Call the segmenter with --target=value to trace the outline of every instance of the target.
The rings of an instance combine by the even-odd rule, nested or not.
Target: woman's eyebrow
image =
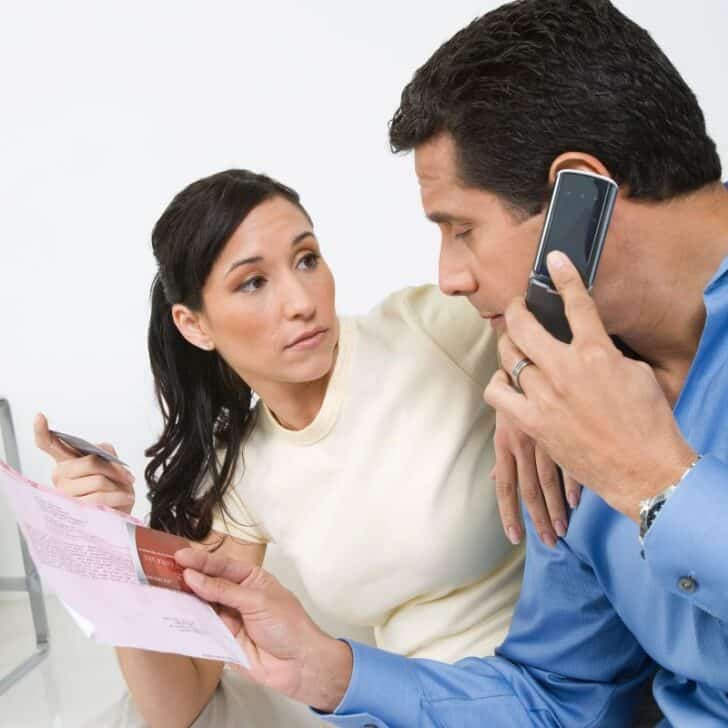
[[[291,243],[292,247],[294,247],[301,242],[306,238],[310,236],[316,239],[314,233],[310,231],[304,231],[295,237]]]
[[[231,265],[225,274],[225,278],[235,269],[243,265],[262,262],[263,260],[263,255],[257,255],[236,261]],[[315,239],[315,235],[310,231],[304,231],[296,236],[292,241],[291,246],[294,247],[299,244],[309,236]]]
[[[255,256],[239,260],[231,264],[224,277],[226,277],[237,268],[244,265],[261,262],[263,258],[260,254]]]

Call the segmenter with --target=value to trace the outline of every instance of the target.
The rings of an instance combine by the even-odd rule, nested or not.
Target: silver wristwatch
[[[644,559],[644,540],[650,528],[654,522],[659,512],[675,491],[679,485],[700,460],[701,456],[699,454],[696,459],[685,471],[677,482],[670,485],[664,490],[652,497],[640,501],[640,527],[639,538],[642,549],[642,555]]]

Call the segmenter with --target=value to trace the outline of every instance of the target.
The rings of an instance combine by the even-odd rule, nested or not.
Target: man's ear
[[[204,322],[201,313],[192,310],[183,304],[174,304],[172,307],[172,317],[175,325],[183,337],[192,345],[206,351],[212,351],[215,347],[214,343],[205,330]]]
[[[609,171],[598,158],[586,153],[573,151],[569,151],[561,154],[554,159],[550,167],[549,174],[549,186],[553,187],[558,172],[568,169],[587,172],[611,178]]]

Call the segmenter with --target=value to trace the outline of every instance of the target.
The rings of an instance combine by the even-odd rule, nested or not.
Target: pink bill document
[[[189,544],[182,538],[147,528],[138,520],[107,508],[85,504],[27,480],[0,460],[0,490],[4,491],[45,585],[54,591],[85,633],[99,643],[173,653],[249,666],[248,660],[240,646],[211,607],[189,592],[173,556],[176,550]]]

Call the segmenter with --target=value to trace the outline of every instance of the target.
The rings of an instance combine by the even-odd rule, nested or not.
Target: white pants
[[[203,711],[193,723],[191,728],[318,728],[330,725],[320,719],[306,706],[289,699],[269,689],[252,683],[233,671],[225,670],[215,693]],[[140,715],[131,698],[128,694],[98,717],[86,724],[83,728],[149,728],[147,724]]]

